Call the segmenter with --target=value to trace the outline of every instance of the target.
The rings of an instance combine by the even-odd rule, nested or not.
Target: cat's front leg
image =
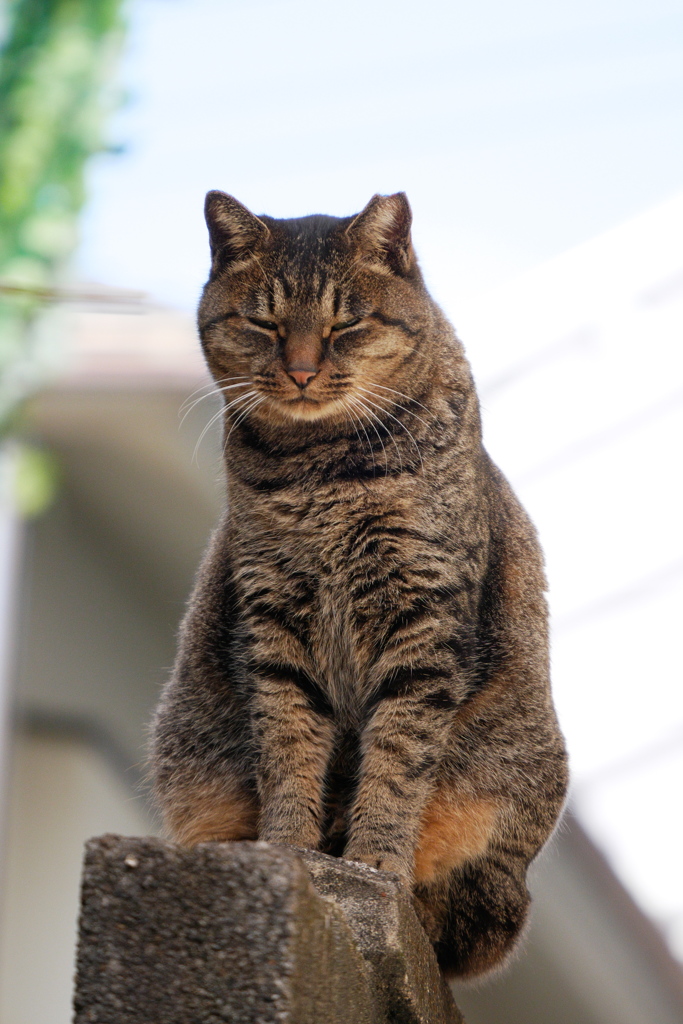
[[[384,687],[385,695],[378,702],[363,732],[361,773],[351,814],[349,838],[343,857],[397,873],[410,885],[413,878],[415,854],[422,815],[435,786],[437,776],[446,751],[458,702],[445,680],[435,678],[432,666],[422,674],[418,667],[394,672]]]
[[[259,838],[266,841],[315,849],[319,846],[324,813],[323,796],[324,781],[333,745],[334,729],[331,712],[320,695],[315,684],[303,669],[292,664],[260,664],[253,675],[255,689],[252,710],[252,719],[257,748],[257,783],[260,802]]]

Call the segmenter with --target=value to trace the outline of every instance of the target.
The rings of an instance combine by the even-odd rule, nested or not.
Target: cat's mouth
[[[297,413],[301,412],[306,413],[319,409],[328,403],[324,400],[321,400],[303,392],[291,398],[285,399],[283,404],[291,411]]]
[[[315,396],[304,389],[299,394],[290,396],[276,396],[274,404],[286,417],[301,420],[310,420],[333,415],[339,404],[339,395],[321,395]]]

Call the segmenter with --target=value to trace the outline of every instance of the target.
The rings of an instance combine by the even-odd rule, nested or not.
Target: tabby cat
[[[412,890],[417,910],[446,973],[470,977],[501,963],[521,930],[529,903],[525,872],[557,822],[567,786],[566,754],[550,696],[544,571],[536,533],[507,483],[482,447],[478,400],[460,341],[425,287],[410,240],[411,211],[405,194],[375,196],[358,216],[341,218],[318,215],[286,220],[254,215],[232,197],[212,190],[205,201],[213,264],[199,307],[199,330],[210,371],[223,395],[228,507],[205,555],[182,628],[176,669],[164,692],[153,725],[153,776],[167,829],[179,843],[255,839],[316,849],[397,873]]]

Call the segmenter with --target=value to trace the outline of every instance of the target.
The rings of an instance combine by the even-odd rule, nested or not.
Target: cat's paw
[[[281,825],[266,827],[260,827],[258,839],[275,845],[288,846],[314,850],[318,849],[320,842],[319,831],[308,828],[294,828]]]
[[[368,865],[378,870],[389,872],[398,875],[406,886],[410,887],[412,883],[411,873],[407,868],[404,860],[397,856],[389,853],[355,853],[349,850],[344,852],[344,858],[350,860]]]

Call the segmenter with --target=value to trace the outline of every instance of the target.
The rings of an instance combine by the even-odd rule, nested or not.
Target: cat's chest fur
[[[421,482],[407,483],[384,479],[319,489],[313,494],[297,488],[254,502],[238,500],[233,521],[239,538],[236,578],[242,612],[248,619],[261,601],[280,608],[282,625],[303,645],[311,671],[340,710],[357,696],[358,688],[365,686],[369,669],[381,653],[382,630],[419,586],[419,577],[429,578],[431,586],[452,577],[453,569],[438,542],[445,525],[426,515]]]

